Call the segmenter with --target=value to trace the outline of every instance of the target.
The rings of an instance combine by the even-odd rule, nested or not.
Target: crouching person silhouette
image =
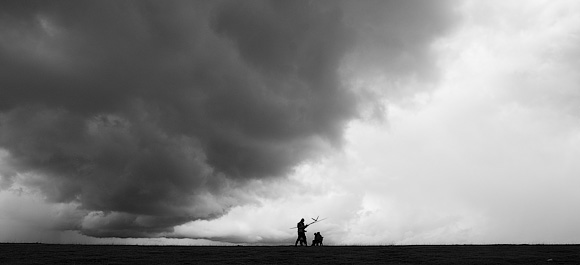
[[[321,232],[316,232],[318,233],[314,233],[314,240],[312,241],[312,245],[310,246],[323,246],[323,236],[319,233]]]
[[[296,242],[295,241],[295,246],[297,246],[298,242],[300,242],[300,246],[303,246],[303,243],[306,247],[307,245],[306,232],[305,228],[309,226],[304,224],[304,219],[302,218],[300,222],[297,225],[298,232],[298,236]]]

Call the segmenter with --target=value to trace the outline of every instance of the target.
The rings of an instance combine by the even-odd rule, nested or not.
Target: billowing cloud
[[[302,217],[329,217],[325,221],[308,228],[307,236],[311,240],[314,232],[321,231],[329,244],[529,244],[563,243],[578,244],[580,236],[580,211],[580,193],[576,190],[580,185],[580,131],[578,97],[580,76],[577,55],[580,49],[577,44],[580,33],[580,2],[539,0],[523,3],[514,1],[466,1],[458,8],[465,18],[455,32],[434,44],[442,73],[434,91],[424,91],[397,102],[389,101],[384,112],[388,122],[381,124],[358,120],[350,122],[346,130],[343,151],[320,161],[302,164],[283,186],[271,186],[272,192],[287,194],[281,198],[263,196],[260,205],[249,204],[236,207],[219,219],[211,221],[195,221],[175,227],[175,235],[229,237],[241,241],[294,243],[295,230],[288,229]],[[222,231],[226,224],[243,228]],[[408,83],[409,90],[420,84]]]
[[[0,13],[0,133],[2,188],[17,185],[42,194],[48,202],[73,205],[76,213],[66,216],[74,221],[65,228],[92,236],[147,237],[171,232],[174,226],[193,220],[216,218],[235,206],[256,201],[243,187],[248,181],[284,177],[297,165],[342,146],[345,123],[358,116],[364,97],[344,79],[370,68],[400,76],[411,75],[429,79],[434,75],[430,43],[453,25],[449,2],[433,4],[429,1],[359,2],[276,1],[170,2],[58,1],[3,1]]]

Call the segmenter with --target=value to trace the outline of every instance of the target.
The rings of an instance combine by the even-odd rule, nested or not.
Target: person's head
[[[304,222],[304,218],[302,218],[300,222]]]

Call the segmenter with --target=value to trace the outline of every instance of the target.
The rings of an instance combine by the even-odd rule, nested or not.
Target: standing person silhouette
[[[307,246],[306,232],[305,228],[309,226],[304,224],[304,220],[303,217],[299,223],[297,223],[298,235],[296,242],[295,241],[295,245],[296,247],[299,241],[300,243],[300,244],[302,247],[303,243]]]

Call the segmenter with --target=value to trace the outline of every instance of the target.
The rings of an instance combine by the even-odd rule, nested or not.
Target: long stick
[[[310,223],[305,226],[309,226],[310,225],[324,220],[328,218],[324,218],[319,220],[318,220]],[[289,229],[294,229],[298,227],[293,227]]]
[[[328,218],[322,218],[324,219],[317,220],[312,222],[306,225],[310,225],[324,220]]]

